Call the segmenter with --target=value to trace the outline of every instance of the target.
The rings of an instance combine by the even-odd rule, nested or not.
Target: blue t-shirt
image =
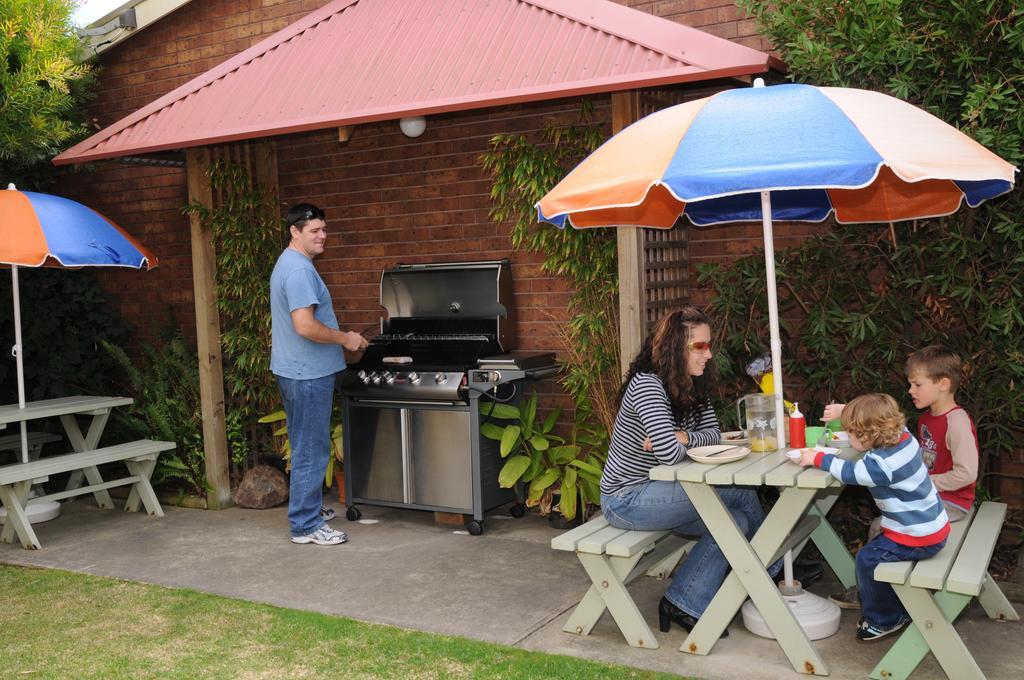
[[[283,251],[276,264],[270,279],[270,293],[272,324],[271,371],[276,375],[292,379],[314,379],[327,376],[345,369],[346,365],[342,347],[335,344],[318,343],[301,336],[295,331],[290,312],[305,307],[313,307],[315,319],[331,329],[339,329],[329,292],[310,259],[290,248]]]

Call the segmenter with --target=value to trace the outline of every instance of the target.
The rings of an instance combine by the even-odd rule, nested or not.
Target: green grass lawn
[[[0,676],[7,678],[418,678],[667,678],[672,676],[560,656],[520,650],[489,643],[413,631],[182,590],[60,571],[0,566]]]

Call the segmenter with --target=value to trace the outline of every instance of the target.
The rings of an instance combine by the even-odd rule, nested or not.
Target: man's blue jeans
[[[887,630],[896,626],[908,615],[891,584],[874,580],[874,568],[881,563],[923,559],[934,556],[945,544],[945,540],[935,545],[920,547],[907,546],[897,543],[884,535],[878,535],[862,547],[856,556],[856,575],[864,619],[878,629]]]
[[[314,532],[325,524],[319,515],[323,500],[323,486],[330,453],[330,422],[333,405],[335,378],[333,374],[320,378],[305,380],[276,376],[286,413],[289,443],[291,448],[291,463],[288,516],[291,536],[302,536]]]
[[[724,580],[729,568],[727,561],[679,483],[667,481],[651,481],[625,490],[616,495],[602,494],[602,512],[612,526],[633,530],[661,530],[672,529],[681,534],[699,537],[697,544],[677,570],[664,596],[675,606],[694,617],[701,616]],[[715,490],[748,540],[752,537],[763,521],[764,515],[755,491],[747,488],[723,486]],[[777,573],[782,563],[776,563],[768,571]]]

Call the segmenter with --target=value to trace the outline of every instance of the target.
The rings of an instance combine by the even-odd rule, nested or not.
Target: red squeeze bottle
[[[802,448],[806,446],[806,440],[805,431],[806,423],[803,415],[798,408],[798,403],[794,402],[794,406],[789,419],[790,428],[789,435],[790,440],[789,444],[791,448]]]

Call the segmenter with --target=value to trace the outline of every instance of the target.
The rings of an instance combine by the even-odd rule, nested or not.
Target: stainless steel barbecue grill
[[[468,531],[476,536],[483,532],[484,512],[515,500],[511,513],[520,516],[524,510],[512,489],[500,489],[497,479],[502,465],[498,443],[481,436],[479,427],[486,417],[488,402],[518,403],[528,383],[559,370],[552,354],[523,355],[515,352],[516,323],[509,261],[401,265],[382,273],[379,300],[388,315],[381,319],[381,333],[373,339],[358,363],[349,367],[340,382],[344,428],[347,518],[356,521],[361,515],[358,505],[379,505],[473,515]]]

